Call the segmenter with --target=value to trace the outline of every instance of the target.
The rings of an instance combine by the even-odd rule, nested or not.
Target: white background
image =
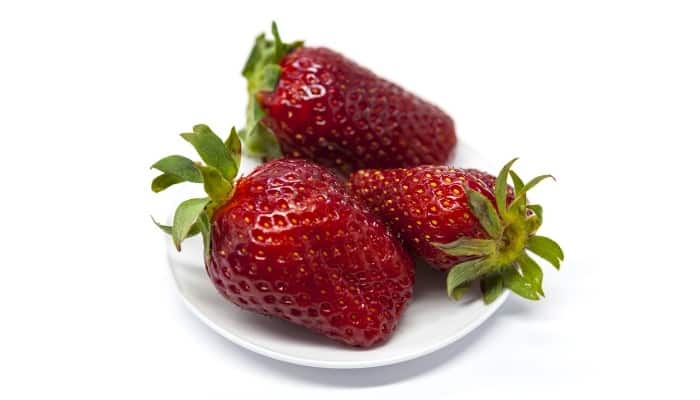
[[[570,1],[404,2],[357,1],[304,3],[263,1],[255,2],[45,2],[19,1],[0,4],[0,161],[2,168],[2,275],[0,279],[0,398],[261,398],[426,398],[524,397],[558,398],[592,394],[651,394],[697,398],[699,248],[697,137],[700,132],[700,13],[696,1]],[[559,181],[538,186],[533,198],[546,205],[544,233],[558,239],[568,255],[561,272],[545,271],[546,299],[537,304],[512,298],[490,321],[461,341],[428,357],[398,365],[359,371],[332,371],[286,365],[242,350],[209,330],[188,312],[177,295],[165,261],[164,242],[148,218],[170,200],[149,193],[150,164],[162,155],[188,149],[176,135],[203,121],[222,134],[243,120],[245,81],[238,75],[255,35],[267,28],[274,17],[286,39],[305,38],[310,45],[328,45],[439,105],[455,118],[461,137],[499,164],[518,154],[517,168],[524,177],[551,171]]]

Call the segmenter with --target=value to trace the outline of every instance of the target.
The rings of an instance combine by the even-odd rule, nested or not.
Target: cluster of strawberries
[[[230,301],[247,310],[282,318],[353,346],[368,347],[386,340],[392,334],[412,295],[415,278],[413,256],[425,259],[430,266],[447,272],[447,294],[457,300],[475,282],[479,282],[485,303],[493,301],[506,288],[533,301],[542,297],[542,271],[527,250],[559,268],[564,253],[553,240],[535,234],[542,222],[542,206],[527,203],[526,192],[547,176],[541,176],[525,183],[511,170],[512,160],[495,176],[476,170],[444,166],[457,142],[453,121],[445,112],[331,50],[304,46],[302,42],[283,43],[273,22],[273,40],[258,36],[243,73],[248,82],[249,102],[245,129],[222,140],[205,125],[196,125],[192,132],[181,135],[196,148],[203,162],[195,162],[181,156],[166,156],[152,166],[163,173],[153,180],[152,190],[158,192],[180,182],[203,183],[207,197],[185,200],[175,211],[172,226],[158,225],[172,236],[176,248],[188,237],[202,234],[206,269],[217,290]],[[237,179],[242,149],[267,161],[247,175]]]

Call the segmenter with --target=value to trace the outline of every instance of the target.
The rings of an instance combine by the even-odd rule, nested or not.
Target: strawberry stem
[[[303,45],[303,41],[297,41],[290,43],[286,43],[281,40],[276,23],[272,22],[272,29],[273,40],[267,40],[264,33],[257,36],[252,49],[243,69],[242,74],[247,80],[248,101],[246,117],[246,128],[239,133],[248,153],[255,156],[261,157],[276,158],[281,156],[280,147],[273,133],[265,126],[261,122],[265,115],[257,99],[258,92],[274,90],[279,79],[280,71],[279,62],[288,54],[295,49]]]
[[[447,276],[447,291],[450,298],[459,299],[470,282],[480,280],[484,301],[489,304],[506,288],[527,299],[536,300],[544,296],[542,288],[542,272],[540,266],[527,254],[528,250],[558,268],[564,256],[560,246],[553,240],[536,234],[542,222],[542,206],[527,204],[526,192],[550,175],[539,176],[526,183],[510,168],[517,159],[513,159],[503,167],[496,179],[495,188],[496,207],[482,194],[464,187],[470,208],[479,221],[482,227],[492,239],[475,239],[464,236],[450,243],[433,243],[433,245],[449,255],[471,257],[467,260],[453,266]],[[507,204],[508,177],[512,179],[515,192],[514,200]]]
[[[154,192],[159,192],[172,185],[184,182],[202,183],[207,197],[184,200],[177,208],[174,215],[172,226],[163,225],[153,221],[160,229],[172,236],[173,242],[179,252],[184,239],[200,234],[203,236],[205,257],[209,257],[210,245],[210,218],[214,211],[234,195],[235,187],[234,181],[240,167],[241,149],[241,144],[234,127],[224,143],[207,125],[195,125],[192,132],[180,135],[193,146],[205,163],[195,162],[185,157],[177,155],[168,156],[153,164],[152,168],[157,169],[164,173],[154,179],[151,186]]]

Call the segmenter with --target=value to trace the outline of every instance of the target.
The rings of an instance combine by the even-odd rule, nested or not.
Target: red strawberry
[[[424,166],[386,170],[362,170],[351,175],[349,185],[352,191],[366,201],[375,214],[379,215],[411,250],[437,269],[448,270],[447,289],[450,296],[459,298],[473,281],[480,280],[485,302],[491,302],[500,294],[504,286],[524,297],[535,300],[542,296],[542,271],[526,250],[538,255],[558,268],[563,257],[562,249],[552,239],[535,235],[542,222],[542,206],[527,203],[526,192],[549,175],[540,176],[524,185],[515,172],[510,170],[513,160],[502,169],[498,177],[473,169],[462,169],[443,166]],[[514,192],[507,184],[509,174],[514,183]]]
[[[172,234],[176,247],[189,234],[203,233],[205,244],[205,262],[209,276],[220,293],[236,305],[248,310],[285,319],[351,345],[367,347],[388,339],[411,297],[414,278],[413,262],[384,224],[350,193],[336,175],[323,167],[301,159],[280,159],[261,165],[248,175],[231,184],[238,168],[240,144],[234,131],[225,145],[206,125],[194,126],[194,133],[182,135],[194,145],[207,164],[201,165],[179,156],[166,157],[153,166],[165,173],[154,180],[154,190],[158,191],[168,187],[162,180],[203,182],[209,197],[184,201],[176,210],[173,227],[164,227]]]
[[[274,40],[266,40],[264,34],[258,37],[243,72],[248,81],[249,100],[247,126],[243,136],[250,154],[278,156],[280,152],[286,156],[307,158],[346,173],[363,168],[386,168],[445,163],[456,142],[453,120],[440,109],[327,48],[304,47],[302,42],[287,44],[281,41],[274,22],[272,28]]]

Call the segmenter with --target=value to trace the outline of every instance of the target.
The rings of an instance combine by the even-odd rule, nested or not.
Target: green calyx
[[[262,91],[271,91],[276,87],[280,74],[280,61],[293,50],[303,45],[303,41],[297,41],[290,43],[286,43],[281,40],[276,23],[272,22],[272,40],[267,39],[263,33],[256,37],[253,47],[241,74],[247,79],[248,102],[246,120],[246,128],[240,132],[240,136],[249,154],[260,157],[276,158],[281,156],[280,147],[273,133],[260,122],[265,115],[256,98],[257,94]]]
[[[241,153],[241,144],[235,128],[233,127],[227,140],[223,142],[206,124],[193,126],[193,131],[180,135],[193,146],[201,158],[203,162],[196,162],[182,156],[176,155],[167,156],[154,163],[151,168],[161,171],[161,175],[153,179],[151,186],[152,190],[157,193],[175,184],[185,182],[202,183],[207,197],[186,199],[175,210],[172,226],[163,225],[153,220],[158,227],[171,236],[178,252],[181,248],[181,243],[187,238],[201,234],[204,241],[205,257],[209,257],[210,241],[210,222],[213,212],[233,196],[235,189],[234,181],[240,167]]]
[[[489,236],[488,240],[462,237],[451,243],[434,243],[432,244],[449,255],[471,258],[452,267],[447,275],[447,294],[457,300],[468,290],[472,282],[479,281],[484,301],[488,304],[495,300],[506,287],[526,299],[537,300],[544,296],[542,285],[542,268],[528,255],[528,251],[550,263],[558,269],[564,257],[561,247],[554,240],[535,234],[542,223],[542,206],[528,204],[526,193],[544,179],[553,177],[549,175],[538,176],[525,184],[511,168],[517,159],[513,159],[503,167],[496,179],[495,188],[496,207],[482,194],[464,187],[470,209]],[[507,205],[508,177],[512,180],[514,191],[513,200]]]

